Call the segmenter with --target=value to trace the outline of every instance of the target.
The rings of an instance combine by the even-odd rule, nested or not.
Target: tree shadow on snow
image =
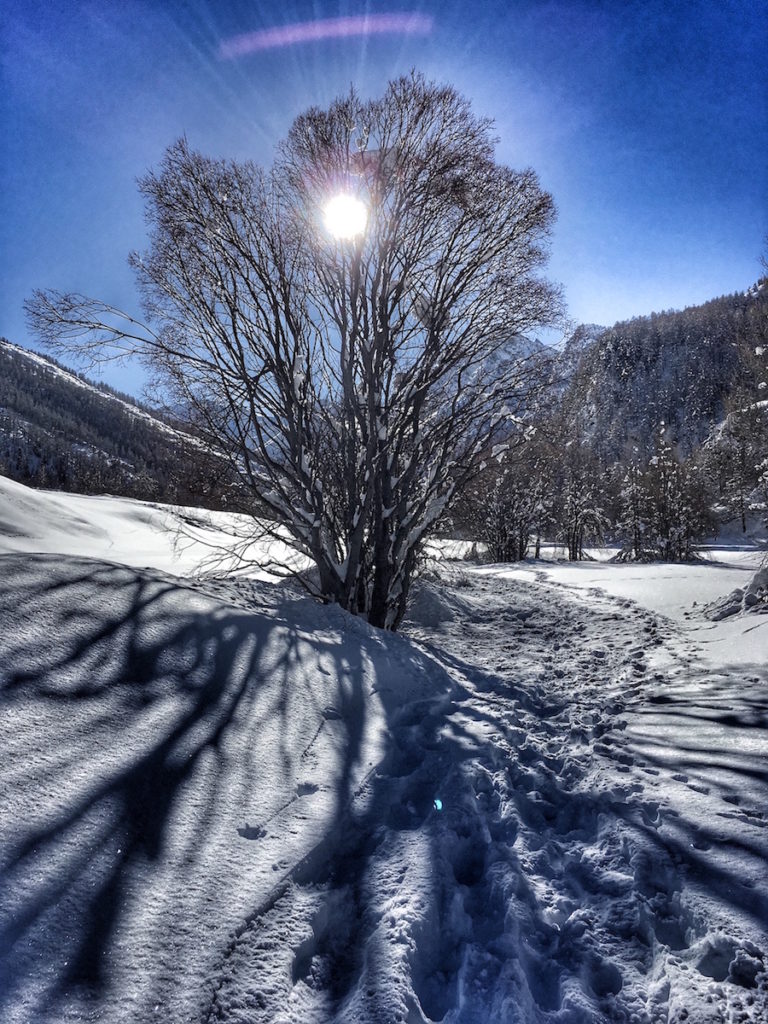
[[[233,834],[264,771],[286,780],[296,777],[317,721],[325,720],[315,692],[303,685],[301,664],[306,645],[290,607],[296,598],[271,598],[272,611],[260,613],[222,603],[162,574],[83,559],[46,556],[4,556],[0,576],[0,705],[5,725],[0,867],[0,1008],[29,1008],[35,1020],[58,1019],[56,1007],[68,999],[101,1006],[118,978],[134,972],[143,980],[152,975],[151,937],[162,932],[165,887],[150,882],[172,866],[184,872],[191,892],[188,904],[201,915],[183,923],[194,933],[216,909],[216,870],[211,870],[210,837],[218,830]],[[349,724],[336,775],[337,803],[346,805],[352,770],[359,755],[364,718],[359,649],[312,636],[311,648],[328,656],[338,686],[328,694],[337,716]],[[149,892],[159,903],[146,908],[145,921],[120,945],[136,892]],[[130,1020],[138,1009],[122,1008]],[[135,961],[120,962],[129,950]]]
[[[440,1020],[453,1008],[468,1022],[504,1019],[503,1001],[510,999],[510,971],[539,1009],[555,1010],[561,998],[557,963],[551,954],[557,933],[538,904],[535,887],[522,870],[514,846],[517,822],[503,813],[488,782],[491,770],[504,762],[491,737],[499,727],[498,714],[484,712],[468,691],[445,672],[445,663],[477,681],[475,668],[439,652],[436,659],[406,641],[387,638],[388,659],[379,659],[376,687],[386,715],[386,750],[359,798],[350,802],[334,827],[270,897],[255,907],[225,954],[206,1021],[261,1024],[277,1019],[295,987],[303,989],[296,1003],[323,1020]],[[405,696],[395,677],[405,671],[417,690]],[[536,704],[535,694],[520,689],[519,698],[545,715],[550,709]],[[302,921],[293,949],[285,944],[285,933]],[[613,976],[594,983],[606,992],[616,984]],[[500,679],[489,676],[487,690],[499,691]],[[530,929],[515,916],[529,910]]]
[[[218,889],[238,866],[211,867],[211,835],[229,835],[238,858],[275,839],[280,812],[318,788],[301,766],[319,735],[340,727],[335,776],[316,778],[333,796],[308,855],[285,863],[263,897],[244,895],[240,917],[216,937],[221,960],[206,964],[211,989],[198,1000],[201,1019],[260,1024],[280,1014],[293,987],[329,1020],[340,1010],[359,1020],[441,1019],[453,1008],[467,1022],[504,1019],[504,999],[521,994],[531,1015],[561,1008],[564,976],[579,977],[598,1010],[608,1008],[623,984],[618,969],[555,922],[532,876],[551,877],[578,904],[623,897],[578,851],[598,842],[607,814],[638,847],[627,864],[642,904],[632,925],[648,941],[683,949],[696,925],[680,915],[679,893],[692,881],[753,920],[768,919],[768,900],[743,871],[766,855],[754,833],[734,828],[730,840],[742,859],[712,856],[719,835],[694,813],[663,817],[640,787],[594,792],[580,784],[585,772],[565,749],[547,750],[547,721],[567,710],[568,696],[554,679],[551,692],[506,678],[439,649],[379,635],[359,621],[271,591],[270,611],[250,611],[208,598],[164,575],[85,560],[6,556],[1,584],[0,697],[7,726],[0,867],[0,1006],[38,999],[40,1021],[74,991],[103,1009],[116,977],[157,974],[150,952],[164,934],[162,892],[144,883],[168,864],[184,870],[190,889],[181,953],[207,918],[223,911]],[[697,720],[715,715],[726,739],[765,722],[757,689],[730,712],[720,698],[648,704],[647,714],[676,716],[673,729],[652,739],[614,731],[599,737],[601,754],[627,770],[683,774],[696,784],[699,761],[712,763],[712,750],[695,747]],[[380,760],[360,787],[367,700],[364,685],[374,685],[387,727]],[[146,908],[147,960],[121,964],[119,954],[142,947],[136,933],[120,945],[132,896],[155,892],[161,905]],[[285,803],[253,818],[245,811],[265,769],[289,781]],[[743,814],[735,776],[710,775],[723,814]],[[765,772],[748,758],[733,757],[728,764],[767,797]],[[322,701],[302,680],[323,660],[330,679]],[[164,1007],[173,980],[156,978],[151,998]],[[143,1019],[137,1004],[119,1009],[113,1019]],[[525,836],[528,861],[520,859],[518,836]],[[421,691],[403,694],[403,677]],[[681,736],[682,716],[688,716],[692,729]]]
[[[768,918],[768,898],[760,882],[768,852],[768,771],[766,731],[768,727],[768,674],[764,665],[743,663],[704,673],[693,691],[690,680],[683,689],[671,684],[667,690],[651,695],[643,705],[633,710],[637,722],[619,742],[618,749],[651,772],[662,773],[688,792],[680,811],[668,820],[663,842],[686,867],[689,877],[704,882],[723,900],[764,928]]]

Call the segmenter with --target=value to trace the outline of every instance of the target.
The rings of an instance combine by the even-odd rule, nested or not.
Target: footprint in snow
[[[703,836],[697,836],[691,844],[693,848],[699,851],[705,852],[712,848],[712,843]]]
[[[237,829],[238,835],[245,839],[252,840],[258,840],[262,838],[266,835],[266,829],[262,826],[251,826],[247,824],[243,827],[238,827]]]

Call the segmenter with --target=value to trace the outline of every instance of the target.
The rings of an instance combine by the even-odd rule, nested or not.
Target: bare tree
[[[147,253],[131,257],[143,296],[146,325],[81,295],[37,291],[27,305],[30,323],[40,339],[99,358],[138,352],[150,363],[174,400],[189,407],[216,447],[226,453],[254,497],[254,509],[265,509],[317,567],[319,594],[387,629],[400,623],[419,546],[477,468],[478,454],[506,436],[531,387],[526,358],[516,358],[510,343],[520,332],[554,321],[559,311],[557,290],[537,277],[554,214],[553,203],[531,170],[515,171],[494,162],[492,130],[451,87],[434,85],[416,73],[390,83],[382,99],[364,102],[353,92],[324,111],[314,108],[296,119],[269,172],[249,163],[210,159],[191,151],[184,139],[170,147],[160,167],[140,182],[152,236]],[[357,198],[365,205],[365,228],[349,238],[335,238],[323,226],[323,208],[337,194]]]
[[[533,544],[534,557],[540,557],[541,532],[549,518],[550,496],[547,492],[549,482],[553,477],[551,461],[533,424],[527,424],[527,432],[513,435],[508,445],[496,447],[496,455],[489,451],[480,464],[481,470],[464,490],[457,502],[452,518],[460,533],[484,544],[487,558],[490,562],[514,562],[526,559]]]

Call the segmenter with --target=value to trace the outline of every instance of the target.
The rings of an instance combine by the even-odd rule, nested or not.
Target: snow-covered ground
[[[584,597],[607,595],[618,601],[627,599],[676,623],[680,634],[695,642],[697,656],[716,666],[725,663],[734,665],[764,660],[768,657],[768,616],[741,618],[723,623],[713,622],[703,613],[708,605],[736,589],[747,585],[767,554],[751,546],[712,547],[703,554],[702,562],[687,564],[615,564],[599,559],[576,563],[564,561],[538,561],[511,567],[482,567],[478,572],[512,580],[537,580],[582,593]]]
[[[63,1024],[70,1021],[261,1024],[293,1022],[566,1024],[768,1022],[768,615],[743,615],[712,622],[703,605],[746,583],[759,557],[749,550],[712,551],[710,564],[660,567],[538,562],[517,567],[448,565],[418,593],[403,636],[386,636],[334,608],[320,607],[287,587],[242,574],[233,580],[190,575],[206,562],[211,540],[230,542],[243,532],[233,518],[113,499],[33,492],[0,478],[0,760],[0,1019],[11,1024]]]
[[[236,513],[214,512],[201,508],[178,507],[112,496],[87,496],[32,489],[0,476],[0,553],[43,553],[73,555],[102,559],[139,568],[152,568],[182,576],[225,571],[258,579],[275,579],[274,575],[254,567],[254,558],[261,564],[272,561],[277,566],[303,565],[303,561],[284,544],[253,539],[254,522],[251,517]]]

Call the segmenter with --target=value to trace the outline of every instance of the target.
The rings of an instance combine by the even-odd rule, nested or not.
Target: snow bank
[[[187,583],[165,574],[79,557],[19,554],[0,556],[0,685],[4,725],[0,746],[4,766],[0,802],[0,1014],[6,1024],[57,1022],[87,1016],[117,1022],[202,1020],[221,982],[220,973],[241,935],[276,897],[325,864],[346,836],[356,798],[364,805],[367,779],[390,755],[392,715],[412,701],[437,699],[449,686],[434,666],[404,641],[382,635],[344,613],[286,593],[284,588],[252,581]],[[277,983],[261,964],[260,984]],[[289,959],[296,950],[287,934],[283,951]]]
[[[425,581],[418,581],[414,586],[407,616],[408,621],[424,626],[437,627],[444,623],[452,622],[456,616],[442,588]]]
[[[267,570],[257,568],[273,562],[280,566],[305,564],[287,544],[258,539],[259,524],[246,515],[159,504],[111,496],[85,496],[32,489],[0,476],[0,553],[61,553],[100,558],[138,568],[150,567],[171,573],[189,575],[209,571],[243,574],[251,578],[266,579],[274,578]]]

